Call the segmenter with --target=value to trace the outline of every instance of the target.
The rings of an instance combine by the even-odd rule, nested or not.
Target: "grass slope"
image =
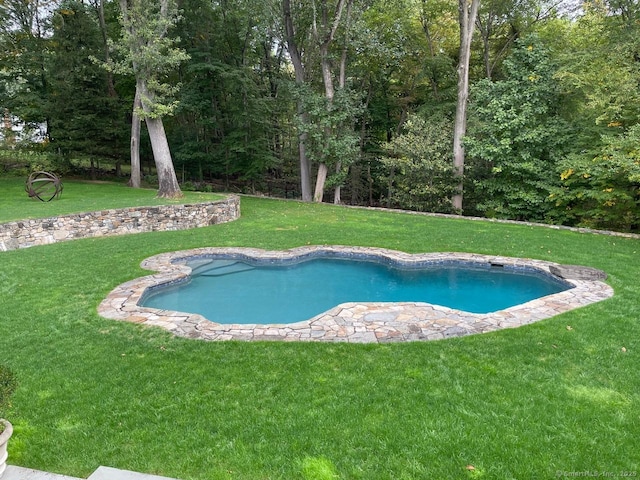
[[[639,240],[522,226],[371,211],[243,197],[240,221],[184,232],[158,232],[113,238],[81,240],[0,254],[0,361],[15,371],[19,383],[10,412],[15,427],[10,462],[86,478],[99,464],[186,479],[466,479],[554,479],[559,472],[640,472],[640,375],[638,371],[640,327]],[[456,251],[538,258],[563,263],[589,265],[607,271],[616,295],[610,300],[522,328],[437,342],[372,345],[301,343],[212,343],[175,338],[164,331],[103,319],[96,314],[96,306],[117,284],[144,274],[138,265],[144,258],[161,252],[204,246],[250,246],[271,249],[282,249],[309,244],[370,245],[412,252]]]

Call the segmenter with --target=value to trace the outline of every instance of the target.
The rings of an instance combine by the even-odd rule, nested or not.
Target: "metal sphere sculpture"
[[[36,198],[43,202],[48,202],[60,196],[63,189],[63,185],[60,179],[55,175],[49,172],[39,171],[31,174],[27,180],[25,190],[28,194],[30,198]]]

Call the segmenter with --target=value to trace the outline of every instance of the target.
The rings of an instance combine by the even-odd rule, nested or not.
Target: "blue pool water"
[[[535,271],[486,266],[473,268],[468,265],[442,264],[425,267],[397,267],[378,262],[337,258],[316,258],[295,263],[279,263],[266,265],[255,262],[226,259],[201,259],[188,263],[193,268],[190,281],[174,285],[154,288],[143,297],[139,305],[154,308],[201,314],[210,321],[227,324],[254,324],[291,323],[309,319],[342,303],[353,302],[426,302],[475,313],[489,313],[568,289],[570,285]]]

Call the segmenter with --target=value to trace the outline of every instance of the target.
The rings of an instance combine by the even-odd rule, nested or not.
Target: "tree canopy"
[[[472,14],[469,1],[457,5],[439,0],[280,0],[252,1],[155,0],[6,0],[0,4],[0,107],[3,111],[2,148],[9,153],[18,149],[45,151],[53,169],[95,162],[121,176],[135,146],[142,164],[142,179],[175,194],[180,188],[241,191],[298,198],[444,212],[460,211],[460,199],[465,214],[637,231],[640,227],[637,145],[640,116],[640,8],[636,0],[590,0],[577,7],[569,2],[482,0],[461,33],[462,13]],[[468,42],[468,119],[466,131],[456,130],[456,102],[460,107],[461,42]],[[170,182],[163,187],[166,165],[173,169]],[[134,129],[143,120],[151,134]]]

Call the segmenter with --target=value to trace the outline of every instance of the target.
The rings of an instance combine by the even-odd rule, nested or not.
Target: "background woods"
[[[142,181],[163,186],[165,167],[174,169],[178,184],[166,186],[171,196],[181,189],[231,190],[301,199],[497,217],[636,231],[639,227],[640,160],[637,125],[640,118],[640,8],[634,0],[561,1],[531,0],[487,0],[476,3],[439,0],[226,0],[132,1],[84,0],[6,0],[0,4],[0,107],[3,113],[0,169],[19,174],[37,166],[66,174],[109,175],[139,183],[135,152],[139,152]],[[460,107],[459,70],[468,52],[468,89],[466,133],[456,129],[456,106]],[[151,28],[163,30],[146,37]],[[148,127],[136,130],[139,120]]]

